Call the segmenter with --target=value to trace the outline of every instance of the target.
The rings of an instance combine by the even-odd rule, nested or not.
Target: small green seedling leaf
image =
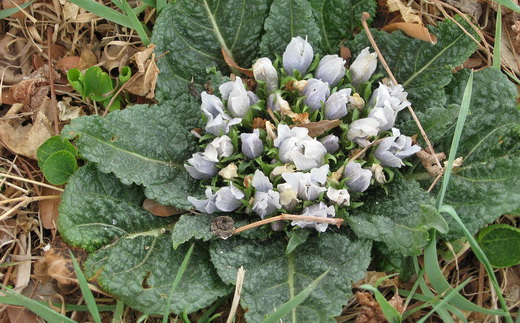
[[[70,85],[79,93],[85,98],[84,80],[84,76],[82,72],[78,69],[76,68],[71,68],[67,73],[67,78]]]
[[[57,152],[62,150],[70,152],[75,157],[78,155],[77,150],[67,139],[63,139],[59,135],[48,138],[38,149],[37,152],[38,164],[41,169],[47,159],[53,154]]]
[[[120,71],[119,78],[120,86],[121,86],[127,82],[130,78],[132,75],[131,68],[128,66],[123,66]]]
[[[497,224],[487,227],[479,232],[477,240],[482,249],[493,267],[498,268],[503,268],[513,266],[520,263],[520,229],[514,227],[506,224]]]
[[[93,66],[86,70],[83,80],[84,86],[84,98],[90,97],[96,101],[104,101],[111,97],[113,94],[111,93],[114,89],[112,81],[107,73],[97,66]]]
[[[61,150],[56,152],[49,156],[43,164],[41,168],[47,180],[51,183],[55,185],[61,185],[67,182],[70,177],[78,168],[78,164],[75,156],[70,152],[65,150]]]

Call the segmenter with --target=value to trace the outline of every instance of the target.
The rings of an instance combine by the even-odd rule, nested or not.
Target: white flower
[[[231,212],[239,208],[242,204],[241,199],[245,196],[243,192],[234,185],[230,185],[229,187],[224,187],[220,189],[216,192],[215,197],[215,204],[218,209],[223,212]]]
[[[259,129],[254,129],[252,133],[242,133],[240,136],[242,142],[241,149],[242,152],[247,158],[252,159],[258,157],[262,154],[264,147],[263,143],[259,137]]]
[[[330,134],[325,137],[321,139],[320,140],[320,141],[326,149],[328,154],[334,154],[339,148],[339,137],[336,136],[332,134]]]
[[[232,118],[223,111],[224,107],[222,101],[218,97],[202,92],[201,94],[202,102],[201,109],[207,118],[207,123],[205,129],[207,132],[212,134],[216,136],[220,136],[228,133],[231,126],[239,123],[243,120],[240,118]]]
[[[252,65],[255,80],[260,81],[264,81],[267,86],[267,91],[270,93],[275,91],[278,87],[278,76],[277,72],[272,63],[270,59],[265,57],[259,59]]]
[[[216,194],[213,194],[211,188],[207,187],[205,191],[205,196],[206,194],[207,199],[201,200],[199,200],[191,196],[188,197],[188,201],[193,204],[198,211],[203,212],[208,214],[212,214],[218,210],[215,204],[216,196]]]
[[[372,75],[375,71],[377,66],[377,53],[369,53],[369,47],[367,47],[361,51],[361,52],[356,58],[350,67],[351,76],[352,84],[356,87],[361,83],[368,81]]]
[[[316,200],[319,196],[320,193],[328,190],[323,186],[327,180],[327,176],[329,169],[329,165],[327,164],[319,168],[311,169],[310,173],[303,173],[299,172],[293,173],[283,173],[282,178],[290,185],[292,189],[298,192],[298,197],[304,200]]]
[[[292,38],[290,43],[288,44],[284,53],[283,54],[283,65],[288,75],[293,76],[294,70],[298,70],[302,76],[306,74],[307,70],[312,62],[314,54],[312,47],[306,40],[298,36]]]
[[[319,204],[315,204],[310,206],[303,209],[302,215],[305,216],[321,217],[326,218],[331,218],[335,216],[335,210],[333,206],[327,206],[325,203],[321,202]],[[303,221],[292,221],[291,225],[295,226],[296,225],[302,228],[313,228],[320,232],[325,232],[328,226],[328,223],[322,223]]]
[[[232,154],[234,149],[232,143],[231,138],[226,135],[219,137],[215,138],[212,142],[207,145],[205,149],[204,154],[208,159],[214,162],[218,162],[218,158],[223,157],[230,157]]]
[[[347,115],[347,105],[349,102],[349,97],[351,93],[351,88],[347,89],[343,89],[334,93],[329,97],[325,103],[324,114],[325,112],[325,119],[332,120],[336,119],[340,119]]]
[[[241,79],[237,76],[234,82],[232,81],[222,84],[219,88],[223,98],[228,101],[227,106],[228,110],[233,117],[244,117],[249,110],[251,101]]]
[[[254,201],[253,205],[252,210],[263,219],[267,216],[271,214],[282,207],[279,202],[280,198],[280,194],[273,190],[273,185],[261,170],[256,170],[252,180],[252,185],[256,190],[254,197]]]
[[[381,161],[381,166],[386,166],[400,168],[403,164],[402,159],[411,156],[422,149],[417,145],[412,145],[412,141],[410,137],[406,136],[400,134],[399,130],[394,128],[393,131],[393,136],[385,138],[381,141],[374,153],[374,155],[377,159]]]
[[[315,111],[321,108],[321,104],[326,102],[330,94],[329,84],[320,80],[312,78],[307,81],[307,84],[303,92],[306,97],[304,102],[309,107],[311,111]]]
[[[326,148],[319,142],[308,135],[308,128],[298,127],[289,128],[287,125],[279,124],[278,127],[278,136],[274,141],[275,147],[279,148],[279,159],[285,163],[294,163],[298,170],[306,170],[323,165],[325,156],[327,152]]]
[[[368,116],[368,118],[376,119],[379,123],[379,132],[385,131],[391,129],[394,125],[398,113],[393,110],[388,101],[385,101],[384,106],[380,107],[376,107],[371,110]]]
[[[372,175],[371,171],[367,169],[363,169],[359,163],[353,162],[349,162],[346,166],[343,173],[344,177],[348,178],[345,183],[347,186],[349,192],[362,192],[366,190],[369,186]]]
[[[379,121],[373,118],[363,118],[354,121],[350,124],[348,133],[347,134],[347,139],[353,141],[359,145],[363,147],[367,147],[370,143],[367,139],[367,137],[375,136],[380,132],[379,125]]]
[[[395,86],[389,86],[379,82],[379,88],[375,89],[369,101],[368,106],[383,107],[385,103],[391,106],[395,113],[397,113],[412,104],[407,100],[407,92],[404,92],[403,86],[399,84]]]
[[[329,187],[327,191],[327,197],[333,202],[341,206],[346,206],[350,205],[350,194],[349,194],[347,189],[335,189],[331,187]]]
[[[326,55],[320,60],[315,76],[316,78],[328,83],[332,89],[345,75],[345,62],[342,58],[337,55]]]
[[[189,172],[192,177],[196,179],[206,179],[211,178],[218,173],[218,169],[216,166],[217,163],[208,159],[201,151],[192,155],[192,158],[188,159],[187,164],[184,165],[185,169]]]

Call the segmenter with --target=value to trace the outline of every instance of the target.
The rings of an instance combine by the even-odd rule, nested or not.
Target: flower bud
[[[377,53],[369,53],[369,47],[367,47],[361,51],[361,52],[356,58],[350,67],[351,77],[352,84],[356,87],[360,84],[364,82],[368,81],[375,71],[377,66]]]
[[[376,119],[379,123],[379,132],[385,131],[391,129],[394,125],[398,113],[393,110],[388,101],[385,101],[384,107],[376,107],[371,110],[368,116],[370,118]]]
[[[349,162],[345,167],[344,173],[344,177],[348,178],[345,183],[347,186],[349,192],[362,192],[366,190],[369,186],[372,175],[371,171],[367,169],[363,169],[359,163],[353,162]]]
[[[215,204],[218,209],[223,212],[231,212],[239,208],[242,204],[241,199],[245,196],[243,192],[234,185],[230,185],[229,187],[224,187],[217,191],[215,195]]]
[[[324,112],[325,114],[325,118],[329,120],[340,119],[347,115],[347,105],[349,101],[349,97],[352,89],[343,89],[339,91],[332,94],[327,100],[325,104]]]
[[[339,137],[336,136],[332,134],[330,134],[320,140],[320,141],[326,149],[328,154],[334,154],[339,148]]]
[[[317,70],[314,77],[328,83],[330,87],[334,87],[345,75],[345,63],[347,62],[337,55],[325,55],[320,61]]]
[[[285,51],[283,55],[283,65],[288,75],[293,76],[294,70],[298,70],[302,76],[306,74],[307,70],[312,62],[314,54],[312,47],[307,41],[302,38],[298,36],[299,37],[293,37],[291,41],[287,46]]]
[[[374,179],[380,184],[384,184],[386,181],[385,175],[383,171],[385,169],[379,164],[373,164],[371,168],[371,171],[373,174]]]
[[[349,126],[349,130],[347,134],[347,139],[353,141],[359,145],[363,147],[367,147],[370,143],[366,138],[372,136],[376,136],[379,132],[379,123],[377,119],[371,118],[363,118],[353,121]]]
[[[259,59],[252,65],[255,80],[260,81],[264,81],[266,84],[268,93],[274,92],[278,87],[278,76],[277,72],[272,63],[270,59],[265,57]]]
[[[212,142],[207,145],[205,149],[204,154],[208,159],[214,162],[218,162],[218,158],[223,157],[230,157],[234,150],[232,143],[231,138],[224,134],[223,136],[215,138]]]
[[[219,88],[222,94],[223,98],[227,99],[227,106],[228,110],[233,117],[244,117],[249,110],[250,104],[250,99],[245,88],[239,76],[237,76],[235,82],[228,82],[220,86]],[[233,85],[230,93],[224,93],[229,90],[229,87],[225,85],[230,83]]]
[[[358,93],[354,93],[353,95],[349,97],[349,102],[347,106],[347,109],[351,110],[356,109],[362,109],[365,105],[365,101],[363,98],[362,99]]]
[[[399,130],[393,128],[393,136],[385,138],[381,141],[374,153],[374,155],[377,159],[381,161],[381,166],[386,166],[400,168],[403,164],[402,159],[410,156],[422,149],[417,145],[412,145],[412,141],[410,137],[406,136],[400,134]]]
[[[187,161],[188,165],[184,165],[185,169],[189,172],[192,177],[196,179],[206,179],[211,178],[218,173],[218,169],[216,166],[217,163],[210,160],[203,153],[200,152],[193,154],[191,158]]]
[[[330,94],[330,89],[328,83],[312,78],[314,79],[309,79],[303,93],[306,97],[304,102],[309,107],[311,111],[315,111],[321,108],[321,103],[325,103]]]
[[[260,156],[262,154],[264,147],[263,143],[259,137],[259,129],[254,129],[252,133],[243,133],[240,135],[242,143],[241,149],[243,154],[249,159],[253,159]]]
[[[230,163],[229,165],[219,171],[218,175],[227,180],[231,180],[239,176],[237,172],[238,168],[234,163]]]
[[[346,206],[350,205],[350,195],[346,189],[335,189],[331,187],[329,187],[327,191],[327,197],[333,202],[338,205],[342,206]]]

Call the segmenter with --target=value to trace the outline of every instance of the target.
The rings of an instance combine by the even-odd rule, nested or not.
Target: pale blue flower
[[[306,97],[304,101],[307,106],[309,106],[311,111],[315,111],[321,108],[321,104],[326,102],[330,94],[329,84],[320,80],[312,78],[307,81],[307,84],[303,92]]]
[[[376,119],[379,123],[379,133],[390,129],[394,126],[397,115],[397,113],[393,110],[388,101],[386,101],[382,107],[376,107],[371,110],[368,116],[370,118]]]
[[[370,143],[367,137],[375,136],[380,132],[379,125],[379,121],[373,118],[363,118],[354,121],[349,125],[349,129],[347,135],[347,139],[352,141],[363,147],[367,147]]]
[[[300,141],[299,146],[302,149],[293,150],[290,154],[292,159],[298,170],[307,170],[322,166],[324,163],[324,158],[327,152],[327,150],[323,144],[315,139],[308,139]],[[282,149],[279,150],[282,151]]]
[[[241,149],[242,153],[249,159],[253,159],[263,154],[264,145],[259,136],[259,129],[254,129],[252,133],[242,133],[240,136],[242,142]]]
[[[263,219],[267,216],[271,214],[282,207],[280,203],[280,194],[273,190],[273,186],[266,175],[260,170],[256,170],[252,180],[252,185],[255,189],[254,201],[253,205],[252,210]]]
[[[198,211],[203,212],[208,214],[212,214],[218,210],[215,204],[216,196],[216,194],[213,194],[211,188],[207,187],[205,191],[205,196],[206,194],[207,199],[201,200],[199,200],[191,196],[188,197],[188,201],[193,204]]]
[[[184,165],[185,169],[189,172],[192,177],[196,179],[206,179],[214,177],[218,173],[219,169],[216,167],[217,163],[213,161],[209,160],[207,156],[200,152],[199,152],[192,155],[192,158],[188,159],[187,164]]]
[[[352,63],[350,67],[351,77],[352,84],[356,87],[361,83],[368,81],[375,71],[377,66],[377,53],[369,53],[369,47],[365,47]]]
[[[374,156],[380,161],[382,166],[386,166],[399,168],[404,165],[402,159],[406,158],[416,153],[422,149],[417,145],[412,145],[412,140],[409,136],[400,135],[400,131],[394,128],[393,131],[393,136],[385,138],[381,141],[374,153]]]
[[[407,100],[407,95],[408,93],[404,91],[403,87],[399,84],[395,86],[389,86],[379,82],[379,88],[375,89],[369,101],[368,106],[378,107],[382,107],[386,104],[389,104],[396,114],[397,113],[412,104]]]
[[[256,104],[259,100],[260,102],[260,99],[255,93],[251,91],[247,91],[247,94],[249,98],[250,102],[250,106]]]
[[[305,216],[321,217],[326,218],[331,218],[335,216],[335,210],[333,206],[327,206],[325,203],[321,202],[319,204],[315,204],[307,207],[303,209],[302,215]],[[297,220],[291,222],[291,225],[295,226],[296,225],[302,228],[313,228],[320,232],[325,232],[328,227],[328,223],[322,223],[303,221],[295,221]]]
[[[319,142],[308,135],[308,129],[301,127],[296,127],[290,128],[286,125],[280,124],[278,126],[278,136],[274,141],[275,147],[279,148],[278,156],[281,161],[285,163],[294,163],[298,170],[306,170],[323,165],[325,156],[327,152],[326,148]]]
[[[347,189],[335,189],[331,187],[329,187],[327,191],[327,196],[332,203],[342,206],[346,206],[350,205],[350,194],[349,194]]]
[[[329,84],[331,88],[338,84],[341,79],[345,76],[345,63],[347,62],[337,55],[325,55],[320,61],[315,74],[315,78],[319,79]]]
[[[235,81],[226,82],[219,87],[223,99],[227,101],[227,108],[230,113],[233,117],[244,117],[249,110],[250,106],[250,99],[240,77],[237,76]]]
[[[332,134],[330,134],[325,137],[321,139],[320,140],[320,141],[326,149],[328,154],[334,154],[339,148],[339,137],[336,136]]]
[[[251,184],[257,191],[266,192],[267,192],[272,189],[273,189],[273,185],[270,181],[268,177],[260,170],[257,169],[254,174],[253,177]]]
[[[283,54],[283,64],[284,68],[288,75],[293,76],[294,70],[298,70],[302,76],[306,74],[307,70],[312,62],[314,54],[312,47],[307,41],[299,36],[292,38],[290,43],[288,44],[284,53]]]
[[[218,97],[202,92],[201,94],[202,102],[201,109],[207,118],[207,123],[205,129],[208,133],[218,136],[226,134],[229,132],[230,126],[240,123],[243,120],[240,118],[232,118],[224,112],[224,107],[222,101]]]
[[[282,177],[291,187],[294,191],[298,192],[298,197],[304,200],[316,200],[319,196],[320,193],[328,190],[323,186],[327,180],[327,176],[329,169],[329,165],[327,164],[319,168],[311,169],[310,173],[294,172],[296,173],[283,173]]]
[[[215,195],[215,204],[218,209],[223,212],[231,212],[239,208],[242,204],[241,199],[245,196],[243,192],[234,185],[230,185],[229,187],[224,187],[218,190]]]
[[[270,59],[265,57],[259,59],[252,65],[255,80],[260,81],[264,81],[266,84],[268,93],[274,92],[278,87],[278,74],[272,63]]]
[[[336,119],[340,119],[347,115],[347,105],[349,102],[349,98],[351,93],[351,89],[349,88],[347,89],[343,89],[334,93],[329,97],[325,103],[324,114],[325,112],[325,119],[332,120]]]
[[[231,138],[226,135],[220,137],[214,138],[213,141],[208,144],[205,149],[204,154],[209,160],[214,162],[218,162],[220,157],[229,157],[233,154],[234,148],[232,143]]]
[[[347,186],[349,192],[363,192],[369,187],[372,175],[371,171],[367,169],[363,169],[359,163],[353,162],[349,162],[345,167],[343,175],[346,178],[348,178],[345,183]]]

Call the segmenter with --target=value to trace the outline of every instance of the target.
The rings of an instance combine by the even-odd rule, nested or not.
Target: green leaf
[[[288,254],[292,252],[300,245],[306,241],[310,233],[310,230],[304,229],[302,230],[292,230],[286,233],[289,237],[289,241],[286,249],[286,253]]]
[[[112,91],[114,90],[113,86],[112,81],[108,74],[101,69],[101,68],[97,66],[92,67],[88,68],[84,75],[83,79],[84,93],[84,98],[89,97],[96,101],[104,101],[113,95]]]
[[[75,155],[68,151],[64,150],[61,150],[54,153],[47,158],[41,167],[46,179],[52,184],[57,185],[61,185],[67,182],[69,178],[78,168],[78,164]]]
[[[216,240],[212,242],[210,250],[212,261],[222,279],[229,284],[235,283],[237,269],[242,265],[246,271],[241,300],[242,307],[247,308],[246,320],[250,322],[261,322],[266,315],[277,309],[309,285],[324,272],[330,268],[329,274],[306,300],[294,309],[284,322],[335,322],[334,317],[341,313],[342,305],[346,304],[351,294],[351,283],[363,277],[370,260],[371,242],[367,240],[351,241],[344,235],[324,233],[310,238],[295,253],[285,254],[286,244],[284,239],[273,237],[266,241],[249,240],[233,237],[225,241]]]
[[[207,79],[206,70],[213,67],[229,75],[229,69],[222,56],[221,50],[225,51],[238,65],[246,68],[252,65],[252,60],[258,56],[258,49],[264,20],[268,9],[267,0],[253,0],[238,2],[231,0],[204,0],[198,1],[180,0],[169,4],[163,10],[154,28],[152,42],[156,44],[156,50],[159,54],[169,51],[157,64],[162,73],[158,75],[156,97],[159,101],[175,97],[179,94],[189,90],[189,84],[193,78],[195,84],[202,85]]]
[[[96,276],[97,281],[104,290],[114,295],[132,308],[147,314],[163,314],[164,309],[167,304],[174,279],[189,248],[187,244],[181,246],[176,250],[172,250],[169,235],[165,234],[150,234],[149,231],[123,237],[90,255],[85,264],[85,275],[92,277]],[[223,283],[219,278],[210,262],[207,249],[202,245],[196,244],[188,266],[179,284],[171,297],[170,310],[175,313],[185,312],[190,313],[207,307],[219,298],[231,292],[231,288]]]
[[[428,229],[435,228],[442,232],[447,232],[447,225],[444,219],[436,210],[434,206],[434,199],[427,193],[421,189],[418,182],[405,180],[397,178],[387,186],[388,195],[383,195],[382,190],[370,192],[364,201],[364,205],[353,210],[347,219],[348,225],[358,236],[384,242],[390,250],[398,252],[404,255],[418,255],[429,240]]]
[[[113,174],[105,174],[98,171],[93,163],[89,163],[73,175],[62,196],[58,226],[62,237],[72,244],[94,252],[88,258],[85,264],[85,275],[91,278],[95,277],[102,288],[135,309],[148,314],[161,314],[167,303],[168,295],[182,261],[189,247],[186,243],[175,250],[171,247],[170,235],[165,233],[172,224],[167,219],[153,216],[140,207],[144,196],[141,188],[135,185],[128,186],[120,183]],[[189,266],[171,300],[171,310],[176,313],[184,311],[192,312],[208,306],[218,298],[228,293],[230,289],[221,282],[210,263],[207,249],[201,245],[196,245]]]
[[[77,150],[67,139],[63,139],[58,135],[49,138],[39,147],[37,151],[38,165],[41,168],[43,164],[50,156],[56,152],[63,150],[71,153],[72,155],[77,156]]]
[[[207,241],[214,237],[213,233],[211,231],[211,224],[214,218],[214,215],[204,214],[193,215],[189,214],[183,214],[180,218],[173,229],[171,234],[173,246],[174,250],[178,248],[178,246],[188,241],[193,238],[198,240]]]
[[[62,201],[59,208],[58,228],[63,238],[72,245],[81,247],[89,251],[99,248],[122,236],[164,227],[170,222],[163,218],[154,216],[140,207],[144,198],[141,187],[134,185],[124,185],[112,174],[105,174],[98,171],[93,163],[89,163],[78,170],[71,178],[62,195]]]
[[[127,82],[130,78],[132,75],[131,68],[128,66],[122,66],[121,69],[118,79],[119,77],[120,86],[121,86]]]
[[[97,307],[96,301],[88,285],[88,283],[82,271],[71,250],[69,250],[69,254],[72,261],[75,273],[80,287],[81,293],[84,299],[90,313],[95,323],[101,323],[101,320],[98,308]]]
[[[410,37],[399,31],[389,33],[372,30],[374,37],[392,72],[397,80],[409,94],[408,98],[411,102],[421,121],[423,120],[419,112],[433,108],[443,108],[446,101],[444,87],[451,81],[453,68],[463,63],[477,49],[477,45],[454,21],[447,20],[434,27],[428,26],[429,31],[436,36],[438,41],[435,45]],[[358,35],[353,43],[354,57],[364,48],[370,45],[364,32]],[[462,25],[468,31],[473,34],[472,28],[460,17],[455,17],[458,23]],[[385,73],[381,65],[378,71]],[[402,112],[401,116],[406,114]]]
[[[177,106],[169,105],[152,106],[138,105],[126,108],[125,110],[115,111],[103,118],[99,116],[89,116],[76,119],[62,130],[63,136],[71,139],[77,137],[76,142],[82,156],[86,159],[97,163],[100,170],[105,173],[112,172],[125,184],[134,183],[145,186],[145,193],[148,198],[156,200],[161,204],[170,204],[180,208],[187,208],[192,206],[187,200],[188,196],[201,196],[201,189],[197,180],[192,179],[183,166],[185,162],[197,148],[197,139],[192,135],[184,124],[185,119],[172,117],[192,108],[179,101]]]
[[[321,52],[319,46],[321,39],[320,30],[314,16],[312,8],[308,1],[296,0],[274,0],[270,8],[269,15],[265,20],[265,32],[260,45],[260,52],[262,56],[267,56],[274,58],[275,54],[282,55],[290,41],[292,37],[300,36],[308,41],[313,47],[315,53]]]
[[[24,9],[34,2],[34,0],[32,0],[25,3],[19,5],[15,7],[9,8],[4,9],[0,10],[0,19],[4,19],[20,11],[20,9]]]
[[[496,268],[504,268],[514,266],[520,263],[520,229],[506,224],[496,224],[485,228],[479,232],[477,241],[486,255],[492,266]]]
[[[313,10],[315,18],[320,30],[321,40],[321,47],[324,53],[332,54],[339,51],[340,42],[346,40],[353,38],[353,31],[357,28],[362,29],[361,16],[363,12],[367,12],[373,17],[376,9],[376,1],[370,0],[309,0]]]
[[[71,68],[67,73],[67,78],[69,83],[77,92],[81,94],[82,97],[85,98],[84,81],[83,79],[84,77],[83,73],[78,69],[76,68]]]

